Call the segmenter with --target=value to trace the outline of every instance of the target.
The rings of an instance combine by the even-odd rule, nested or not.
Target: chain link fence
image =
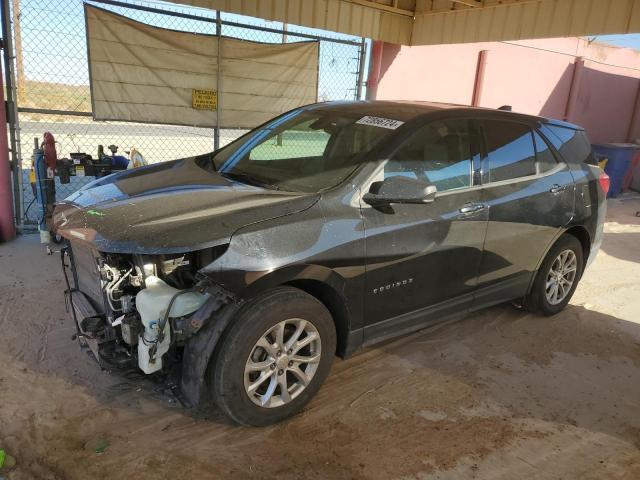
[[[22,179],[24,224],[37,222],[37,210],[29,178],[35,139],[40,142],[45,131],[53,132],[59,157],[68,157],[71,152],[84,152],[95,156],[99,145],[117,145],[121,154],[134,146],[151,163],[205,153],[214,150],[214,129],[178,126],[92,121],[83,4],[82,0],[14,0],[11,10],[15,56],[14,63],[18,111],[18,125],[22,158]],[[221,35],[259,42],[274,43],[295,42],[316,39],[320,41],[318,101],[353,100],[360,94],[361,75],[364,41],[356,37],[221,12]],[[211,34],[217,34],[216,11],[167,3],[155,0],[131,0],[125,1],[103,0],[90,3],[147,24],[175,30]],[[71,184],[61,184],[56,180],[57,198],[61,200],[94,178],[71,177]],[[245,130],[223,129],[219,133],[220,147],[243,134]]]

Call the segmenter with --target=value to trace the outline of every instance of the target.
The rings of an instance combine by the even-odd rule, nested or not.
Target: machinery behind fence
[[[102,157],[97,145],[113,145],[119,147],[120,154],[129,153],[131,148],[138,149],[150,163],[201,154],[228,143],[246,131],[235,129],[213,129],[179,126],[126,123],[122,122],[97,122],[92,120],[86,40],[82,0],[13,0],[4,23],[12,28],[12,41],[4,60],[8,67],[7,99],[15,108],[9,115],[14,173],[18,180],[14,188],[18,223],[33,224],[38,222],[38,210],[34,207],[36,190],[30,175],[34,157],[34,138],[42,139],[45,131],[55,135],[57,152],[63,157],[78,158],[78,153]],[[320,40],[318,100],[353,100],[361,97],[365,52],[365,39],[328,32],[313,31],[307,28],[191,7],[174,5],[156,0],[94,0],[90,3],[148,24],[175,30],[219,35],[260,42],[281,43]],[[60,176],[54,177],[57,199],[64,198],[90,180],[93,176],[76,174],[60,182]]]

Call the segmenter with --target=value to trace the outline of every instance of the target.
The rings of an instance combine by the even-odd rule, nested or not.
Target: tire
[[[538,313],[548,316],[554,315],[564,309],[569,302],[581,278],[584,264],[583,248],[578,239],[571,234],[563,234],[548,252],[537,273],[531,290],[524,302],[525,309],[533,313]],[[554,299],[553,290],[554,284],[562,283],[558,278],[571,279],[570,286],[565,283],[557,289],[558,295]],[[565,256],[566,269],[562,268],[561,254]],[[571,268],[575,268],[573,277],[570,278]],[[556,275],[551,272],[552,266]],[[551,282],[548,290],[547,282]],[[560,275],[566,270],[566,275]],[[571,261],[573,255],[575,261]]]
[[[209,385],[216,404],[230,417],[239,424],[253,426],[264,426],[276,423],[300,412],[317,392],[329,373],[336,349],[336,333],[332,317],[324,305],[313,297],[298,289],[289,287],[278,287],[248,302],[240,309],[217,349],[209,370]],[[297,332],[298,341],[288,346]],[[296,353],[297,345],[308,343]],[[282,332],[279,343],[277,335]],[[287,386],[284,394],[282,384]],[[299,359],[311,360],[305,363]]]

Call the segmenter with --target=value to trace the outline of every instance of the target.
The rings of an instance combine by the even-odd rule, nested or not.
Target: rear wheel
[[[214,399],[221,409],[237,422],[246,425],[262,426],[278,422],[299,412],[315,394],[329,373],[336,347],[336,333],[331,315],[321,302],[298,289],[287,287],[281,287],[247,303],[238,313],[229,330],[225,335],[214,359],[211,382]]]
[[[538,271],[531,291],[525,300],[524,306],[528,310],[535,313],[541,313],[548,316],[556,314],[567,305],[576,289],[583,270],[583,252],[581,243],[573,236],[569,234],[563,234],[549,251]]]

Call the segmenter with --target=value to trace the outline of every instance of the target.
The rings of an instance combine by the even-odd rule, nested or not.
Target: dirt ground
[[[17,469],[0,474],[9,480],[56,479],[213,479],[222,478],[339,479],[640,479],[640,219],[634,215],[640,208],[640,196],[609,201],[609,213],[603,249],[586,274],[569,307],[554,318],[542,318],[522,312],[506,304],[371,349],[347,361],[336,360],[330,378],[303,414],[279,425],[263,429],[236,427],[215,410],[196,412],[183,409],[168,395],[147,382],[99,370],[71,339],[73,328],[65,312],[58,256],[47,256],[34,235],[0,246],[0,447],[17,457]]]

